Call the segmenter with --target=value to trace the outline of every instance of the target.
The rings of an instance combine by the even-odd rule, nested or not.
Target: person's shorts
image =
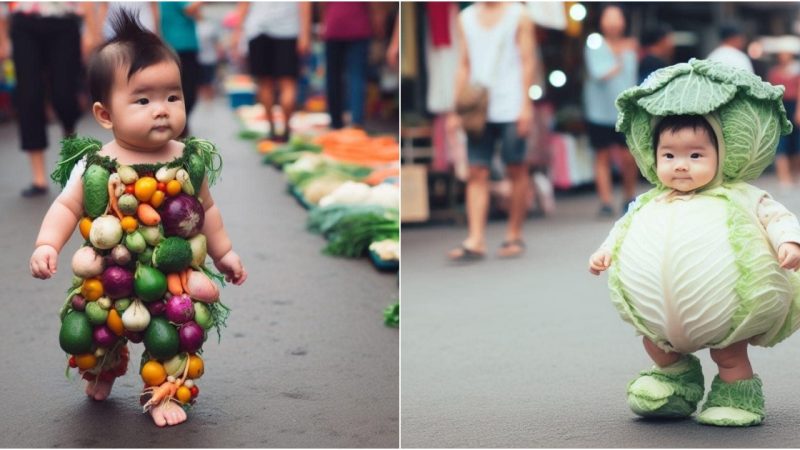
[[[210,85],[214,83],[216,76],[216,71],[217,67],[216,64],[199,64],[199,74],[198,85]]]
[[[523,162],[525,158],[525,139],[517,135],[517,122],[508,122],[504,123],[487,123],[484,132],[481,136],[476,138],[468,137],[468,160],[470,165],[477,165],[490,166],[498,141],[500,142],[502,160],[506,164],[518,164]]]
[[[797,155],[800,151],[800,131],[798,131],[798,126],[795,125],[791,133],[785,136],[781,136],[776,151],[776,155],[783,155],[790,156]],[[793,122],[796,109],[796,101],[784,101],[787,117]]]
[[[299,59],[297,51],[297,38],[278,39],[262,34],[249,41],[248,46],[248,61],[251,74],[255,77],[268,77],[275,78],[282,77],[299,78]]]
[[[614,126],[600,125],[589,122],[586,122],[587,131],[591,147],[596,151],[607,148],[615,144],[625,147],[627,147],[627,145],[624,134],[616,131]]]

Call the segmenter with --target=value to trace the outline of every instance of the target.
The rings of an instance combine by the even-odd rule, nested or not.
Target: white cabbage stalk
[[[650,201],[635,214],[614,262],[627,301],[636,318],[626,318],[641,324],[643,333],[665,349],[687,354],[705,347],[720,348],[759,335],[761,340],[768,341],[781,330],[792,299],[792,286],[784,271],[780,270],[775,256],[767,238],[746,242],[748,260],[736,260],[728,231],[728,205],[725,200],[709,196],[698,195],[690,200]],[[753,274],[748,291],[754,300],[750,305],[743,305],[736,287],[741,276],[737,263],[746,266]],[[738,327],[733,320],[736,313],[745,315]]]

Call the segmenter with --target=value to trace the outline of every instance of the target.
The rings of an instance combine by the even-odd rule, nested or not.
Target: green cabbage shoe
[[[741,427],[758,425],[762,423],[765,417],[764,404],[764,399],[762,391],[762,380],[755,374],[751,379],[737,381],[733,383],[723,382],[717,375],[714,379],[706,401],[703,406],[701,412],[697,417],[697,421],[702,424],[718,426]]]
[[[702,399],[704,391],[704,380],[700,363],[697,357],[687,354],[683,358],[669,366],[661,368],[654,366],[651,370],[642,371],[639,376],[628,384],[627,393],[628,404],[634,413],[640,416],[648,418],[686,418],[695,412],[698,402]]]

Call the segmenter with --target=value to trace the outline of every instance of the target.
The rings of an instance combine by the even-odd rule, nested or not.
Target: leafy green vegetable
[[[383,312],[384,318],[384,325],[391,327],[398,327],[400,318],[399,315],[399,302],[397,302],[392,305],[388,306]]]
[[[373,205],[332,205],[313,209],[309,215],[308,229],[321,234],[330,240],[323,252],[333,255],[355,257],[363,255],[373,241],[377,241],[385,239],[399,239],[399,212],[395,210]]]
[[[625,134],[632,153],[643,175],[654,185],[662,186],[656,175],[651,130],[660,117],[679,114],[705,115],[718,135],[722,168],[722,182],[750,181],[756,178],[772,161],[779,136],[791,133],[792,126],[786,115],[782,100],[783,88],[764,83],[758,76],[712,61],[692,59],[687,63],[678,64],[655,71],[639,86],[624,91],[615,102],[620,112],[616,128]]]

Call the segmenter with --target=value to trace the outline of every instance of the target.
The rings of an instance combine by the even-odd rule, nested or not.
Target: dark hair
[[[144,28],[139,21],[138,15],[121,8],[116,15],[110,19],[115,36],[97,49],[93,54],[88,64],[87,76],[92,102],[106,103],[109,98],[113,84],[116,70],[127,69],[127,80],[140,70],[165,61],[174,61],[180,69],[180,61],[178,57],[158,36]]]
[[[665,24],[660,24],[655,26],[645,29],[642,35],[641,39],[641,43],[643,47],[648,47],[652,45],[656,44],[670,34],[672,31],[671,27]]]
[[[718,143],[716,134],[711,126],[703,116],[697,115],[674,115],[670,116],[665,116],[656,126],[653,130],[653,145],[654,153],[657,149],[661,134],[667,131],[674,133],[681,130],[690,128],[694,130],[699,128],[706,131],[715,149],[718,150]]]
[[[722,42],[732,37],[737,36],[743,35],[742,29],[735,23],[726,23],[720,26],[719,33],[719,37]]]

